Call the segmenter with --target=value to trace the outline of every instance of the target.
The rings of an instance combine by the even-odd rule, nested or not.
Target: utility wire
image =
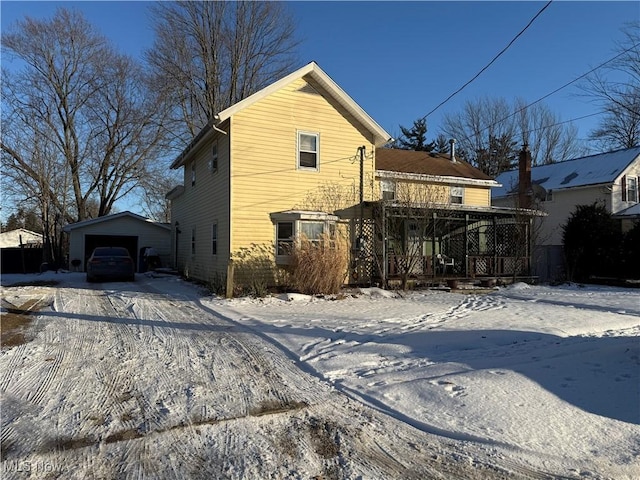
[[[605,112],[596,112],[589,114],[562,121],[552,124],[547,125],[526,131],[526,132],[523,133],[530,133],[546,129],[551,127],[560,125],[587,118],[599,115],[601,115]]]
[[[545,9],[547,9],[553,0],[549,0],[545,5],[529,22],[509,43],[505,48],[504,48],[484,67],[472,78],[433,109],[422,118],[425,119],[437,110],[479,77],[487,69],[503,54],[507,51],[510,47],[529,27]]]
[[[570,81],[541,97],[519,109],[505,117],[485,127],[480,131],[472,135],[472,137],[477,137],[482,135],[486,131],[506,120],[522,112],[528,108],[536,104],[576,82],[582,79],[632,50],[640,46],[640,43],[638,43],[607,60],[583,74]],[[547,128],[594,116],[601,114],[605,112],[599,112],[580,117],[575,118],[524,132],[529,133],[541,130]],[[471,137],[465,137],[465,140],[471,140]]]

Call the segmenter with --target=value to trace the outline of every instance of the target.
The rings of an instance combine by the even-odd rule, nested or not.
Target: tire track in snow
[[[129,342],[130,351],[135,344],[138,349],[137,354],[149,360],[145,365],[145,380],[158,382],[158,392],[173,392],[175,379],[170,376],[167,369],[160,366],[160,357],[162,353],[168,358],[183,358],[180,352],[184,347],[182,337],[169,326],[161,325],[165,313],[154,318],[153,323],[147,323],[150,318],[146,318],[149,311],[160,312],[149,300],[124,295],[115,295],[108,298],[115,313],[119,318],[132,320],[137,325],[129,325],[123,322],[118,322],[118,327],[123,334],[123,342]],[[138,478],[144,478],[145,471],[152,471],[152,464],[143,467],[137,459],[151,457],[147,444],[152,440],[146,437],[156,431],[165,432],[170,437],[169,444],[173,453],[186,463],[196,461],[194,454],[185,446],[183,441],[166,421],[166,407],[162,399],[154,401],[147,394],[143,379],[138,377],[130,385],[129,392],[138,403],[142,421],[131,435],[133,437],[141,437],[145,440],[136,442],[131,438],[129,442],[132,448],[127,450],[127,454],[123,459],[124,464],[138,469]],[[180,341],[171,342],[159,341],[164,348],[157,350],[156,345],[160,337],[174,337]],[[179,425],[191,429],[190,420],[186,415]],[[114,432],[110,438],[114,440],[132,430]],[[164,330],[171,331],[165,336]],[[139,445],[138,450],[132,445]]]

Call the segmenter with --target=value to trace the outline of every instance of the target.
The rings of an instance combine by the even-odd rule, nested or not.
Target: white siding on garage
[[[131,236],[138,237],[137,249],[147,246],[153,246],[161,257],[162,266],[170,265],[171,245],[171,232],[169,228],[134,216],[118,216],[117,214],[86,225],[70,226],[69,263],[69,269],[73,269],[71,262],[75,259],[80,259],[82,263],[79,268],[80,271],[84,270],[84,258],[91,253],[84,251],[86,235],[117,236]]]

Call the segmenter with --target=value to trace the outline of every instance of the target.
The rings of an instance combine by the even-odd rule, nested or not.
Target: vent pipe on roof
[[[455,144],[456,140],[452,138],[452,139],[449,140],[450,146],[450,158],[452,163],[456,163],[455,152]]]

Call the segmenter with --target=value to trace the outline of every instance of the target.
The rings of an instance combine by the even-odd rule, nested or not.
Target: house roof
[[[640,218],[640,203],[637,203],[625,209],[614,214],[613,216],[617,218],[623,218],[627,219],[634,218]]]
[[[23,228],[12,230],[0,233],[0,248],[20,247],[20,245],[33,244],[41,244],[43,241],[43,235]]]
[[[114,214],[78,222],[67,225],[63,228],[63,231],[67,232],[90,225],[111,221],[118,218],[127,217],[133,218],[133,219],[145,222],[155,226],[170,230],[170,226],[166,224],[155,222],[145,217],[133,213],[129,211],[125,211]]]
[[[468,163],[458,159],[453,163],[449,154],[441,154],[398,149],[378,148],[376,152],[375,167],[379,174],[383,172],[393,172],[397,173],[433,177],[437,177],[442,180],[442,177],[451,177],[452,182],[456,179],[469,179],[498,186],[494,180],[483,172]]]
[[[391,140],[391,136],[371,117],[336,83],[314,62],[310,63],[235,104],[218,113],[214,118],[216,126],[221,124],[243,109],[247,108],[294,81],[304,77],[312,78],[317,83],[368,130],[372,133],[375,146],[381,146]],[[189,153],[195,149],[199,144],[209,138],[215,130],[211,125],[207,125],[201,131],[174,161],[170,167],[174,169],[182,166],[189,157]]]
[[[640,147],[636,147],[583,157],[556,163],[531,167],[532,183],[542,186],[546,190],[560,190],[572,188],[613,183],[632,163],[640,157]],[[513,170],[500,175],[495,179],[503,186],[492,191],[493,198],[504,197],[514,193],[517,189],[518,181],[518,170]]]

